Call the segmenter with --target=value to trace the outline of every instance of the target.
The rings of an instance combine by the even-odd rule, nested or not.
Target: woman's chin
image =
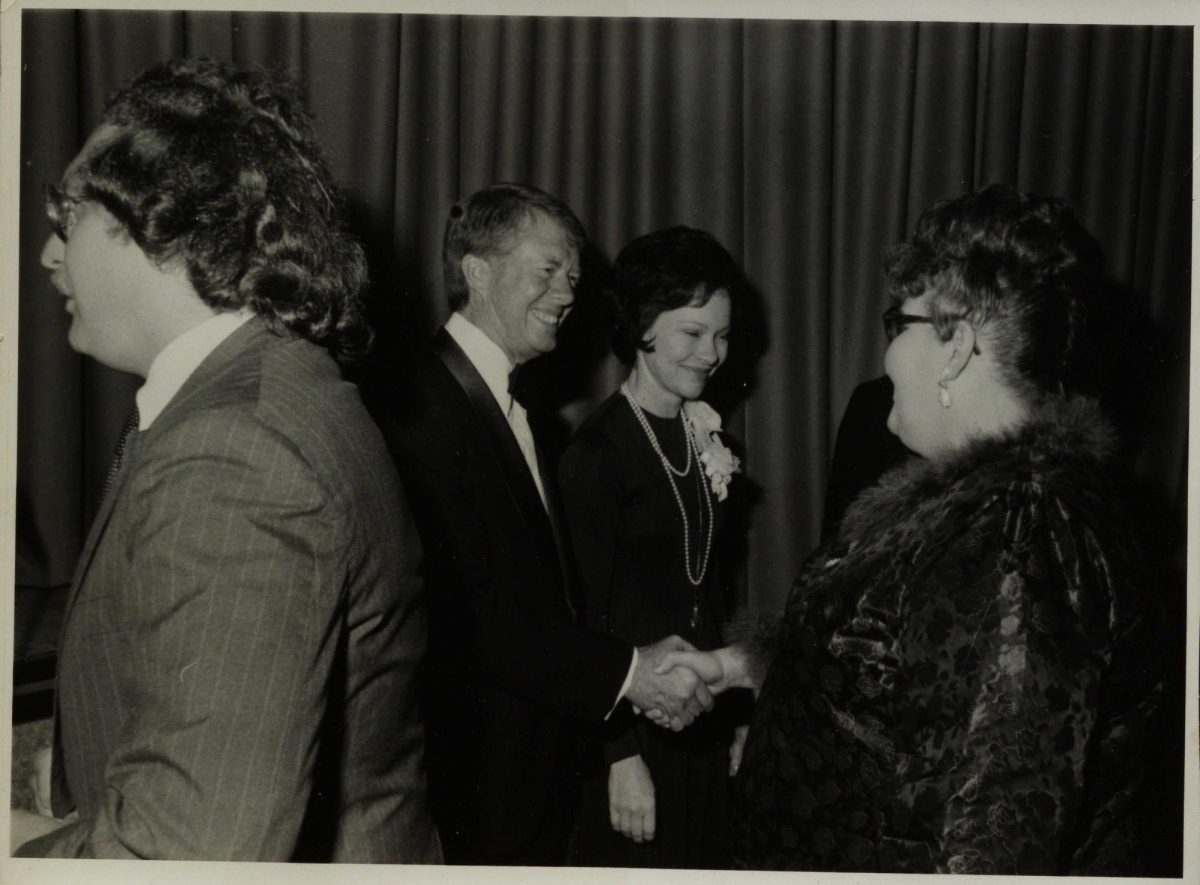
[[[913,435],[906,432],[904,427],[900,426],[900,422],[894,419],[895,412],[894,409],[887,422],[887,429],[910,451],[922,457],[930,457],[923,449],[927,446],[925,442],[913,437]]]

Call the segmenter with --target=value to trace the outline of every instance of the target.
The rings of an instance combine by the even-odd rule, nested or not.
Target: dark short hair
[[[612,344],[615,355],[627,365],[633,362],[637,351],[652,352],[654,343],[646,340],[647,332],[660,314],[686,306],[706,304],[714,292],[723,289],[730,295],[732,316],[736,319],[741,299],[742,273],[728,251],[708,232],[682,226],[678,226],[643,235],[629,242],[620,252],[613,266],[608,290],[613,312]]]
[[[207,58],[173,60],[145,71],[110,97],[102,122],[114,126],[114,135],[95,144],[63,187],[105,207],[155,263],[181,262],[201,300],[219,312],[245,308],[330,350],[341,361],[353,361],[365,352],[371,336],[362,316],[362,294],[368,274],[362,249],[342,228],[338,195],[312,130],[311,120],[292,84],[261,71],[235,68]]]
[[[922,213],[910,239],[889,250],[884,271],[894,301],[931,294],[930,311],[940,335],[947,340],[960,317],[988,330],[1004,380],[1019,396],[1035,398],[1050,392],[1095,392],[1101,353],[1093,327],[1106,287],[1101,247],[1061,199],[1025,195],[1006,185],[991,185],[983,190],[934,204]]]
[[[567,205],[555,196],[527,184],[503,182],[485,187],[452,207],[445,228],[443,242],[443,264],[449,307],[454,312],[466,305],[469,299],[469,291],[462,269],[462,258],[468,254],[485,257],[504,253],[509,246],[510,237],[536,212],[542,212],[557,222],[565,233],[572,248],[580,252],[586,240],[586,234],[582,224]]]

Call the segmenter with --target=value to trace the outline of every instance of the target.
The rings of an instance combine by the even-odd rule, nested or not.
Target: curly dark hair
[[[948,339],[958,318],[988,329],[1004,381],[1019,395],[1034,401],[1047,393],[1098,393],[1103,376],[1106,293],[1111,289],[1104,274],[1102,249],[1061,199],[1025,195],[1006,185],[992,185],[980,191],[934,204],[921,214],[911,238],[888,251],[884,271],[893,300],[897,302],[931,292],[930,313],[941,337]]]
[[[445,228],[443,240],[443,268],[449,306],[452,311],[459,310],[468,303],[469,291],[462,269],[462,258],[468,254],[484,257],[502,253],[509,246],[509,237],[536,211],[542,212],[557,222],[566,234],[570,244],[577,252],[581,251],[586,240],[584,227],[568,206],[555,196],[532,186],[519,183],[501,182],[485,187],[452,207]]]
[[[61,186],[65,191],[103,205],[155,263],[181,262],[201,300],[217,311],[247,309],[329,350],[342,363],[354,362],[366,352],[371,336],[362,314],[362,295],[368,274],[363,250],[341,226],[339,197],[312,130],[311,120],[292,83],[259,70],[238,69],[206,58],[172,60],[145,71],[110,97],[102,122],[113,134],[99,138]]]
[[[625,365],[633,362],[637,351],[653,352],[653,342],[646,340],[646,334],[660,314],[690,305],[703,306],[717,290],[724,289],[730,296],[732,321],[736,326],[743,285],[742,273],[727,250],[709,232],[681,226],[641,235],[625,245],[613,265],[608,291],[613,313],[612,347],[615,354]]]

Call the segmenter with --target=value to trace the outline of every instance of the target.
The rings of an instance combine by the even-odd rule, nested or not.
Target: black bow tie
[[[533,389],[533,377],[526,364],[518,364],[510,373],[508,379],[508,392],[511,397],[524,408],[528,410],[531,402]]]

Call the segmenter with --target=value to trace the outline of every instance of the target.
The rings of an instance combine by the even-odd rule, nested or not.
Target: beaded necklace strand
[[[698,588],[703,582],[710,559],[714,520],[713,506],[703,482],[699,483],[699,491],[702,502],[698,519],[698,536],[706,538],[702,556],[697,556],[697,568],[693,571],[690,547],[690,526],[684,501],[675,480],[676,476],[683,478],[690,470],[694,461],[699,471],[699,449],[690,423],[681,409],[680,418],[684,428],[686,458],[683,470],[676,469],[670,462],[662,448],[640,405],[636,402],[626,382],[619,389],[630,405],[632,410],[664,468],[681,516],[686,576],[693,587]],[[694,630],[698,624],[699,610],[699,598],[695,588],[691,624]]]

